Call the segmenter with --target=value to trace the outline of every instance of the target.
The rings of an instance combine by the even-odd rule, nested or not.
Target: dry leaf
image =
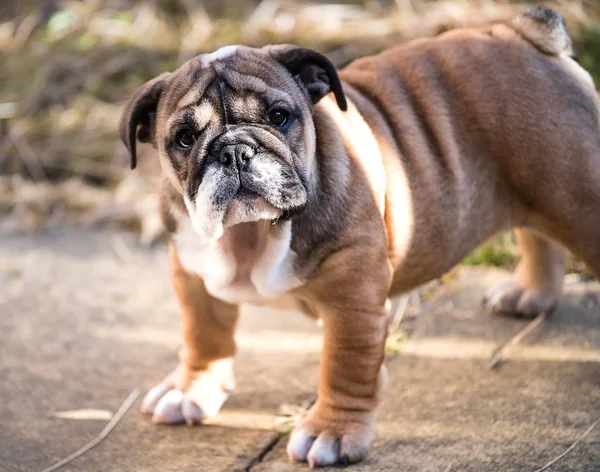
[[[59,412],[54,413],[52,416],[57,418],[79,420],[102,420],[106,421],[110,420],[113,416],[111,412],[107,410],[93,409],[83,409],[79,410],[75,410]]]

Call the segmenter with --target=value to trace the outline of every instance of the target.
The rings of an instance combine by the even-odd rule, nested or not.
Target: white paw
[[[152,414],[152,422],[157,423],[173,424],[184,423],[191,425],[200,423],[205,419],[216,415],[229,396],[234,387],[233,375],[231,369],[232,365],[231,360],[215,362],[208,371],[191,372],[181,366],[162,383],[150,389],[142,402],[141,412]]]
[[[178,390],[170,390],[158,401],[153,411],[152,421],[156,423],[164,423],[171,424],[184,422],[190,425],[201,422],[205,417],[203,411],[194,404],[186,397],[182,391]]]
[[[300,462],[306,461],[312,469],[317,466],[324,466],[338,463],[340,456],[340,442],[338,438],[324,434],[322,434],[317,437],[313,436],[305,428],[296,428],[293,432],[287,446],[287,452],[289,457],[292,462]]]
[[[527,287],[514,278],[506,282],[500,284],[489,291],[484,298],[484,304],[491,310],[496,313],[510,314],[520,316],[532,317],[544,311],[551,310],[556,304],[561,291],[560,288],[546,287]]]
[[[346,423],[342,420],[332,422],[319,420],[318,415],[313,412],[306,420],[292,431],[287,447],[287,454],[291,462],[307,462],[311,468],[339,464],[346,465],[357,462],[365,457],[369,446],[375,435],[375,427],[374,418],[365,418],[365,423]]]

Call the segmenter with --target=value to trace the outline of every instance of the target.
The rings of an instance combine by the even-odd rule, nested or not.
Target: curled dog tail
[[[575,59],[573,51],[572,42],[565,25],[564,19],[561,14],[545,6],[534,6],[529,8],[519,16],[512,20],[511,25],[518,33],[543,53],[556,56],[561,55],[567,55]]]

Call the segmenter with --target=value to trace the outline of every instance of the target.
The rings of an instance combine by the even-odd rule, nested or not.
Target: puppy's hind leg
[[[565,249],[561,246],[538,233],[528,230],[521,229],[515,231],[517,241],[522,253],[522,258],[511,280],[496,287],[486,296],[485,303],[493,312],[525,316],[534,316],[541,312],[548,310],[554,307],[562,291],[565,268]]]

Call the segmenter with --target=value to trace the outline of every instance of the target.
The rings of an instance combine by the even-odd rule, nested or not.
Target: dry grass
[[[48,0],[22,0],[0,8],[0,149],[0,215],[4,215],[0,230],[24,231],[63,221],[79,222],[87,216],[98,222],[116,221],[131,226],[146,227],[146,241],[156,237],[156,223],[148,215],[152,213],[148,196],[156,186],[157,164],[152,150],[144,149],[140,161],[143,167],[136,173],[128,172],[126,153],[117,136],[117,123],[124,102],[141,83],[165,70],[171,70],[188,58],[226,44],[241,43],[256,46],[277,42],[291,42],[320,49],[340,66],[359,56],[374,53],[392,44],[418,37],[434,35],[451,28],[503,20],[523,10],[527,2],[480,0],[431,1],[419,0],[356,0],[343,4],[287,0],[223,1],[164,0],[137,2],[126,0],[88,1]],[[561,9],[581,50],[583,65],[600,76],[600,10],[595,1],[559,1],[550,4]],[[470,263],[514,264],[514,259],[502,244],[486,248],[471,258]]]

